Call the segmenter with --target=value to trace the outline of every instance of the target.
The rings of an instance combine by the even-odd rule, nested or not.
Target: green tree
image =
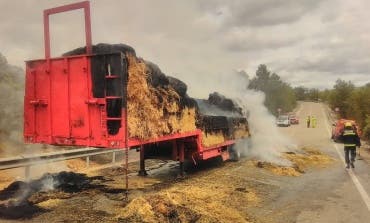
[[[364,126],[366,125],[366,121],[365,121],[370,114],[370,85],[368,85],[361,87],[357,88],[353,91],[352,92],[349,99],[347,103],[349,104],[347,111],[348,112],[347,116],[350,118],[357,120],[357,121],[360,126]]]
[[[265,94],[265,105],[272,114],[277,115],[278,113],[278,108],[282,108],[283,112],[288,112],[293,110],[296,105],[296,97],[294,91],[292,87],[286,83],[282,81],[279,75],[268,70],[267,66],[263,64],[260,64],[256,72],[256,76],[250,81],[248,88],[263,91]]]
[[[346,81],[339,79],[335,83],[334,88],[329,97],[329,101],[332,108],[339,108],[339,112],[341,116],[341,117],[346,118],[348,117],[351,104],[350,101],[350,97],[352,93],[355,88],[354,84],[350,81]]]
[[[304,100],[308,99],[306,97],[306,93],[308,90],[308,89],[302,86],[298,86],[300,87],[295,87],[294,90],[295,95],[297,100]]]
[[[369,140],[370,138],[370,115],[368,115],[365,120],[365,124],[363,128],[363,137]]]
[[[348,82],[338,79],[332,90],[326,90],[319,92],[319,97],[328,102],[331,108],[339,107],[339,114],[340,118],[344,118],[356,120],[360,127],[363,131],[363,139],[370,139],[370,83],[360,87],[355,87],[349,80]]]
[[[306,98],[309,100],[314,101],[318,101],[319,97],[319,90],[315,88],[310,88],[312,89],[308,89]]]
[[[329,89],[326,89],[322,91],[319,91],[319,98],[321,101],[328,102],[329,100],[329,99],[331,92]]]

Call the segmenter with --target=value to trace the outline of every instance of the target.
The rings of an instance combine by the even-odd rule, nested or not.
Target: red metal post
[[[86,53],[91,55],[92,51],[92,42],[91,25],[90,8],[89,1],[83,1],[85,2],[81,2],[62,6],[54,8],[44,10],[43,19],[44,17],[44,37],[45,53],[45,57],[46,59],[50,59],[50,40],[49,19],[49,15],[55,14],[63,12],[70,11],[78,9],[84,9],[85,20],[85,24],[86,46]]]

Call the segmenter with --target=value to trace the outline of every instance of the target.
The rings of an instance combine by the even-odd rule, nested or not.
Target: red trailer
[[[127,150],[134,148],[140,148],[140,174],[145,176],[145,158],[151,158],[166,157],[180,162],[181,172],[185,158],[194,161],[220,156],[225,160],[229,158],[230,147],[234,144],[233,139],[211,147],[203,147],[202,142],[202,134],[200,130],[189,132],[172,134],[144,141],[136,139],[128,138],[127,117],[127,68],[123,62],[126,58],[124,54],[120,53],[100,54],[92,54],[92,48],[90,14],[89,1],[44,10],[45,59],[26,61],[26,81],[24,103],[24,139],[26,143],[39,143],[55,145],[112,148],[121,148]],[[86,47],[87,54],[72,56],[66,56],[51,58],[50,51],[49,16],[50,15],[77,9],[84,9],[85,17]]]

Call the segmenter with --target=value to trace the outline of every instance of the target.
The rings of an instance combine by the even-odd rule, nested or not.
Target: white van
[[[288,115],[282,115],[278,117],[276,122],[277,126],[283,126],[287,127],[290,126],[290,122],[289,117]]]

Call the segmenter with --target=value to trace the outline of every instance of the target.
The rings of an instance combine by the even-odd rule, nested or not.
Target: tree
[[[329,89],[326,89],[322,91],[319,91],[319,99],[325,102],[328,102],[329,100],[329,99],[331,92]]]
[[[279,75],[268,70],[267,66],[263,64],[260,64],[256,72],[256,76],[250,81],[248,88],[257,90],[265,92],[265,100],[264,104],[272,114],[277,115],[278,113],[278,108],[282,108],[283,112],[288,112],[294,109],[296,105],[296,97],[293,89],[286,83],[282,81]]]
[[[308,99],[306,97],[306,93],[308,90],[307,88],[300,86],[299,87],[295,87],[294,90],[295,95],[297,100],[304,100]]]
[[[346,82],[346,81],[339,79],[338,79],[331,94],[330,93],[329,101],[332,108],[339,108],[339,112],[341,116],[342,117],[347,118],[349,113],[350,101],[350,96],[353,91],[355,87],[351,81]]]
[[[340,118],[344,118],[356,120],[358,124],[363,131],[363,137],[370,140],[370,82],[361,87],[355,87],[349,80],[348,82],[338,79],[332,90],[324,90],[319,93],[320,98],[321,98],[328,102],[331,108],[339,107],[339,114]]]
[[[319,90],[315,88],[312,88],[308,90],[306,98],[309,100],[314,101],[318,101],[319,97]]]
[[[347,116],[350,118],[357,120],[357,121],[360,126],[364,126],[366,125],[365,121],[370,114],[370,87],[369,85],[367,86],[359,87],[352,91],[347,103],[348,105],[347,112]]]

